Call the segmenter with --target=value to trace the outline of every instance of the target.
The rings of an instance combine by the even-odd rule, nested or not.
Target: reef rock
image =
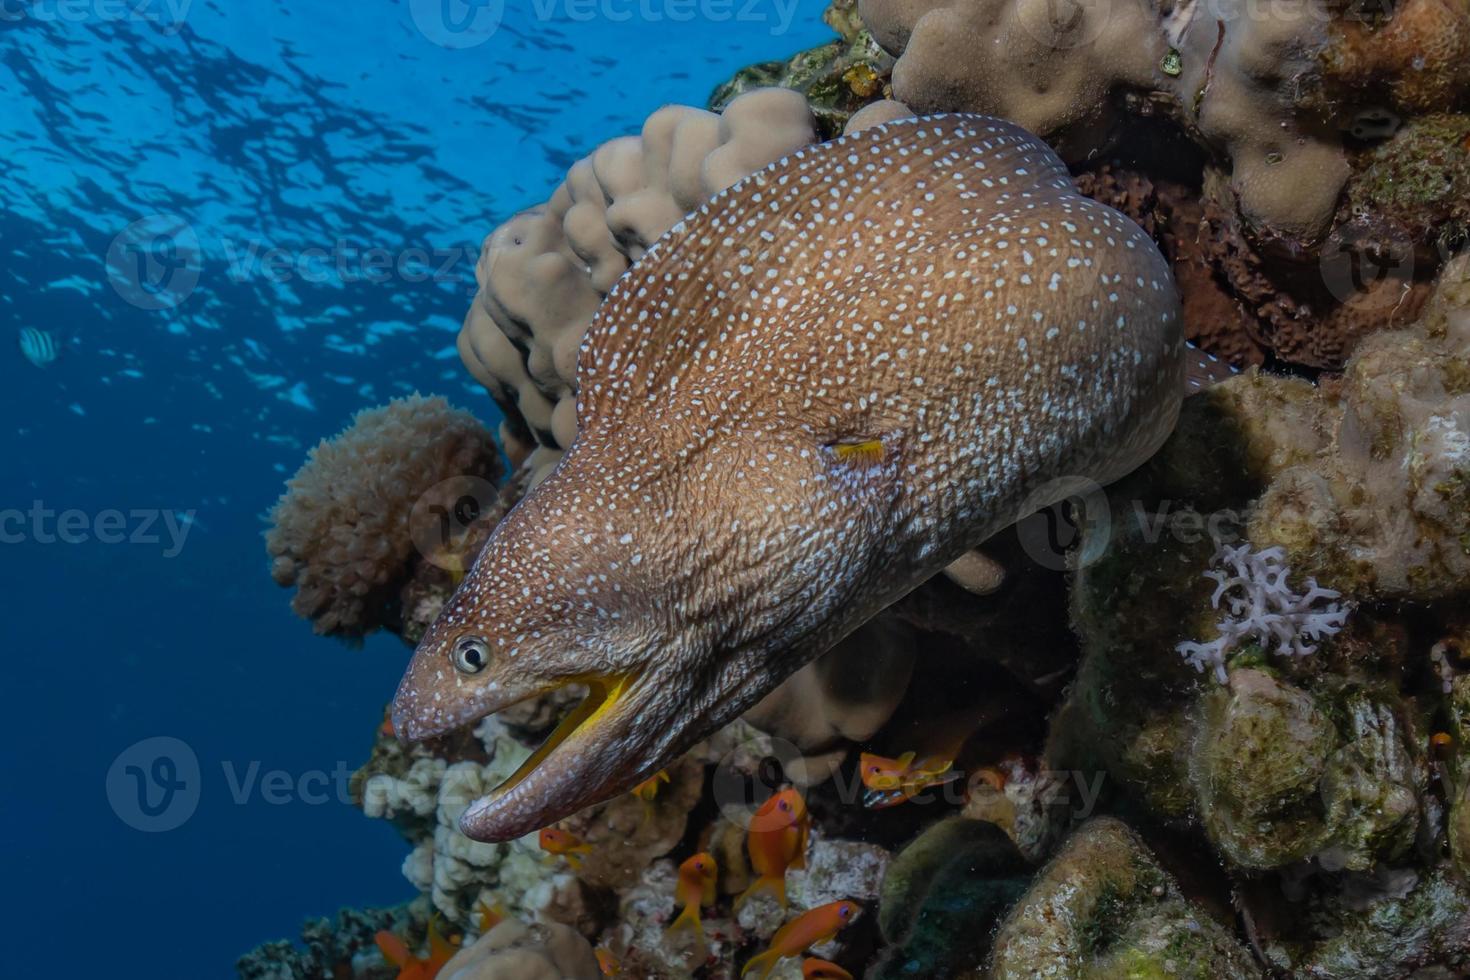
[[[1470,554],[1470,511],[1460,499],[1470,452],[1470,404],[1464,366],[1470,362],[1470,259],[1450,262],[1419,324],[1366,339],[1340,378],[1317,384],[1249,372],[1188,401],[1175,436],[1148,465],[1108,490],[1106,504],[1088,511],[1074,580],[1073,617],[1084,651],[1077,678],[1050,729],[1049,766],[1104,771],[1115,799],[1140,808],[1154,821],[1200,833],[1221,858],[1262,945],[1282,968],[1326,976],[1402,976],[1403,963],[1460,962],[1470,953],[1470,932],[1463,931],[1464,885],[1447,869],[1463,847],[1457,702]],[[1387,934],[1412,934],[1366,974],[1346,967]],[[1255,555],[1224,568],[1220,555]],[[1430,911],[1426,889],[1443,905]]]
[[[591,946],[576,930],[558,923],[541,923],[528,925],[512,919],[498,924],[473,944],[463,949],[447,962],[438,974],[439,980],[600,980],[602,974]]]
[[[1083,977],[1173,977],[1218,980],[1261,977],[1248,951],[1233,938],[1227,928],[1184,899],[1174,879],[1162,868],[1140,839],[1124,824],[1112,818],[1096,818],[1078,829],[1038,876],[996,932],[988,976],[1001,980],[1054,976]]]

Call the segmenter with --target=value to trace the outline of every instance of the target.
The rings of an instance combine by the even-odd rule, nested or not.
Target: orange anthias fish
[[[864,806],[876,809],[890,807],[911,799],[924,790],[959,778],[961,774],[953,769],[954,757],[932,756],[916,759],[916,752],[907,752],[895,759],[864,752],[860,757],[860,776],[868,792],[864,798]]]
[[[747,848],[751,865],[759,877],[737,900],[737,907],[758,891],[770,891],[784,908],[786,903],[785,874],[788,868],[804,868],[806,847],[810,828],[810,818],[803,797],[795,788],[787,788],[777,793],[758,808],[751,820],[747,837]]]
[[[780,959],[798,955],[808,948],[831,939],[844,927],[852,922],[862,910],[856,902],[843,900],[814,908],[778,929],[768,949],[750,960],[741,971],[741,977],[758,970],[758,977],[762,980],[770,974]]]
[[[550,854],[564,856],[574,871],[581,868],[581,855],[592,852],[592,846],[573,833],[555,828],[544,828],[539,833],[539,844],[542,849]]]
[[[828,961],[816,958],[805,958],[802,964],[802,975],[805,980],[853,980],[852,975],[841,967]]]
[[[399,969],[396,980],[433,980],[444,966],[457,952],[456,945],[443,937],[438,930],[435,919],[431,919],[428,928],[428,951],[425,957],[420,958],[412,954],[402,939],[396,935],[385,930],[375,933],[375,941],[385,960]]]
[[[701,852],[684,861],[679,868],[675,900],[683,905],[683,910],[670,926],[668,932],[679,930],[690,931],[702,940],[703,930],[700,915],[701,906],[714,904],[717,875],[717,864],[710,854]]]
[[[611,977],[617,975],[621,970],[620,962],[614,953],[605,946],[599,946],[593,951],[600,970],[604,976]]]

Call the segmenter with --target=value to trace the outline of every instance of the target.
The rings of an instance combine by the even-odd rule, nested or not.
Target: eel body
[[[1077,194],[1063,164],[1043,142],[1013,125],[987,117],[954,115],[902,120],[797,152],[723,192],[672,230],[616,285],[596,316],[579,355],[578,436],[557,468],[501,522],[473,569],[421,642],[395,699],[394,726],[405,738],[425,738],[571,683],[592,693],[513,778],[465,811],[461,829],[478,840],[509,840],[636,786],[879,611],[1021,516],[1133,470],[1165,440],[1177,417],[1188,356],[1167,264],[1145,232],[1118,212]]]

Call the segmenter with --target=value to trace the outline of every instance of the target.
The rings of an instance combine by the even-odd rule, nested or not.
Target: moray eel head
[[[667,583],[661,589],[650,566],[638,569],[638,546],[587,521],[567,522],[575,460],[570,460],[503,520],[472,570],[421,641],[393,702],[392,719],[398,736],[412,742],[435,737],[523,701],[577,685],[589,692],[516,772],[489,795],[472,803],[461,817],[461,830],[476,840],[505,841],[536,831],[569,814],[627,791],[663,767],[692,740],[726,719],[722,706],[746,703],[720,684],[720,671],[701,670],[699,651],[690,648],[689,629],[673,630]],[[629,600],[630,595],[649,596],[653,601]]]

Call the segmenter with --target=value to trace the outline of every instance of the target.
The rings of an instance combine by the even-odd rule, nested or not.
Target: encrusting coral
[[[888,946],[870,970],[874,979],[913,976],[951,976],[979,965],[987,952],[986,941],[998,920],[1024,891],[1033,871],[1004,833],[991,823],[952,816],[931,826],[898,853],[884,878],[878,910],[880,931]]]
[[[499,453],[489,432],[470,414],[452,409],[443,398],[414,396],[358,413],[347,430],[315,447],[270,514],[272,525],[266,536],[272,576],[279,585],[296,588],[291,607],[320,633],[356,639],[380,628],[401,629],[405,614],[402,594],[422,565],[427,576],[448,580],[447,566],[464,565],[460,539],[466,528],[444,520],[469,498],[476,518],[495,507],[494,487],[503,473]]]
[[[531,751],[507,734],[498,720],[490,719],[480,725],[463,750],[431,752],[424,748],[405,746],[388,733],[381,735],[375,757],[354,776],[353,790],[366,816],[392,820],[415,846],[403,863],[404,877],[429,896],[434,908],[450,922],[466,928],[473,924],[480,903],[503,904],[510,914],[532,914],[553,910],[574,924],[582,913],[581,884],[570,874],[552,871],[533,839],[492,846],[470,840],[457,831],[457,819],[471,800],[512,773]]]
[[[753,89],[775,87],[790,89],[801,93],[810,107],[820,136],[828,140],[851,130],[850,121],[855,113],[891,92],[887,81],[895,59],[880,48],[857,15],[856,0],[834,0],[824,15],[824,21],[838,33],[838,39],[785,60],[749,66],[718,87],[710,98],[709,109],[720,113],[738,96]]]

